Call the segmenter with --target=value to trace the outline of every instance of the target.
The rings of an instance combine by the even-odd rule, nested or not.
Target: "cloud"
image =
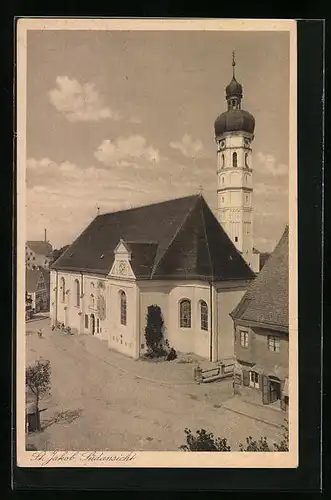
[[[288,173],[288,166],[282,163],[278,163],[274,156],[270,154],[266,154],[262,152],[257,152],[256,156],[260,165],[259,166],[259,171],[274,176],[286,176]]]
[[[201,141],[197,139],[198,140],[193,140],[189,134],[185,133],[181,140],[177,142],[175,141],[170,142],[170,147],[179,150],[185,156],[189,158],[193,158],[199,155],[203,150],[203,145]]]
[[[288,187],[287,185],[275,184],[271,184],[267,182],[256,182],[258,183],[254,183],[254,194],[259,195],[257,196],[272,197],[283,197],[288,195]]]
[[[159,163],[161,158],[158,150],[147,144],[146,139],[139,135],[135,135],[128,137],[120,137],[114,141],[108,140],[104,140],[95,151],[94,156],[102,163],[109,166],[114,164],[126,167],[131,165],[136,166],[138,161],[144,160],[142,161],[149,163]]]
[[[104,106],[101,98],[93,83],[80,84],[77,80],[68,78],[67,76],[58,76],[56,79],[56,87],[48,92],[50,101],[59,112],[63,114],[70,122],[83,122],[92,121],[94,122],[107,119],[115,120],[119,120],[121,117],[119,113],[110,109],[109,107]]]

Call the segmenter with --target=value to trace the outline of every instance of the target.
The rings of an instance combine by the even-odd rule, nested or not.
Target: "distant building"
[[[52,246],[49,242],[45,240],[46,241],[27,241],[25,247],[25,251],[26,269],[35,269],[41,267],[48,269],[50,261],[52,257]]]
[[[288,405],[289,333],[289,314],[288,303],[289,299],[288,266],[288,226],[275,249],[264,265],[261,271],[231,314],[234,322],[235,338],[236,380],[240,385],[249,387],[260,392],[263,403],[268,404],[280,400],[282,408],[286,409]]]
[[[34,269],[26,269],[26,311],[33,313],[44,311],[49,311],[50,283],[50,271],[42,268]]]
[[[150,205],[97,216],[75,241],[51,266],[51,323],[62,322],[77,332],[94,335],[106,341],[109,347],[136,359],[146,350],[145,341],[146,314],[149,306],[156,305],[161,308],[165,327],[165,337],[176,350],[185,353],[195,353],[205,358],[215,361],[233,356],[233,324],[229,314],[241,298],[255,275],[218,222],[202,196],[195,195]]]

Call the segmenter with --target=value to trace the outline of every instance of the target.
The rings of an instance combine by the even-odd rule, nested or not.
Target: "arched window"
[[[61,302],[63,302],[64,304],[65,300],[66,293],[65,286],[65,279],[62,277],[60,281],[61,298]]]
[[[191,304],[190,300],[186,299],[185,299],[180,302],[180,327],[183,328],[191,328]]]
[[[91,291],[92,294],[95,287],[94,283],[92,281],[90,285]]]
[[[120,321],[122,325],[126,325],[127,323],[127,302],[126,295],[124,291],[121,291],[120,294]]]
[[[245,153],[245,165],[248,169],[249,167],[248,153]]]
[[[80,286],[79,281],[77,278],[75,281],[75,290],[76,302],[76,306],[80,307]]]
[[[91,294],[90,297],[90,306],[93,310],[95,307],[95,298],[93,294]]]
[[[225,181],[224,176],[222,176],[222,184],[223,186]]]
[[[201,302],[200,300],[200,318],[201,330],[205,330],[208,331],[208,307],[206,302],[202,300]]]
[[[232,156],[232,161],[233,167],[235,167],[236,169],[237,165],[237,154],[235,151]]]
[[[221,167],[224,168],[225,166],[225,157],[223,153],[222,156],[222,160]]]

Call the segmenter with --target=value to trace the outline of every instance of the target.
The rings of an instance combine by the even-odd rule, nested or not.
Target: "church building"
[[[60,322],[80,334],[91,334],[105,340],[110,348],[137,359],[145,352],[145,331],[147,310],[150,305],[159,305],[164,319],[165,337],[176,350],[183,353],[194,353],[213,362],[234,357],[233,321],[230,315],[255,277],[258,269],[258,253],[254,253],[253,236],[251,143],[254,137],[254,117],[241,109],[242,87],[234,78],[225,90],[229,109],[217,118],[215,124],[215,137],[217,145],[218,219],[212,212],[202,195],[194,195],[121,211],[98,215],[51,267],[51,319],[53,325]]]

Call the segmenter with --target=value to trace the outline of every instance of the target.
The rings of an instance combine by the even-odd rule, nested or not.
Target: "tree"
[[[148,353],[147,354],[151,357],[159,357],[165,354],[163,346],[161,344],[164,334],[164,323],[161,310],[159,306],[156,305],[152,305],[147,307],[147,313],[145,333],[146,344]]]
[[[186,436],[186,444],[180,446],[180,449],[184,451],[231,451],[230,445],[228,446],[226,438],[215,438],[212,432],[207,432],[205,429],[197,430],[195,436],[190,429],[186,428],[184,432],[185,432]]]
[[[212,432],[206,431],[205,429],[197,430],[195,435],[193,435],[191,430],[186,428],[184,432],[186,436],[186,444],[179,447],[182,451],[231,451],[230,447],[227,443],[227,439],[219,437],[215,438]],[[288,421],[283,426],[283,438],[280,443],[273,443],[273,445],[269,444],[266,437],[262,437],[257,440],[255,440],[250,436],[246,438],[246,444],[239,443],[239,450],[243,452],[267,452],[276,451],[284,452],[289,451],[289,438]]]
[[[49,393],[51,385],[50,377],[51,373],[50,360],[37,360],[35,364],[31,365],[26,368],[26,384],[35,397],[35,406],[36,414],[40,415],[39,414],[39,404],[41,397],[42,397]],[[40,427],[39,418],[38,420],[38,427]]]
[[[69,245],[65,245],[59,249],[54,249],[52,252],[51,257],[49,263],[49,265],[51,265],[66,251],[69,247]]]

